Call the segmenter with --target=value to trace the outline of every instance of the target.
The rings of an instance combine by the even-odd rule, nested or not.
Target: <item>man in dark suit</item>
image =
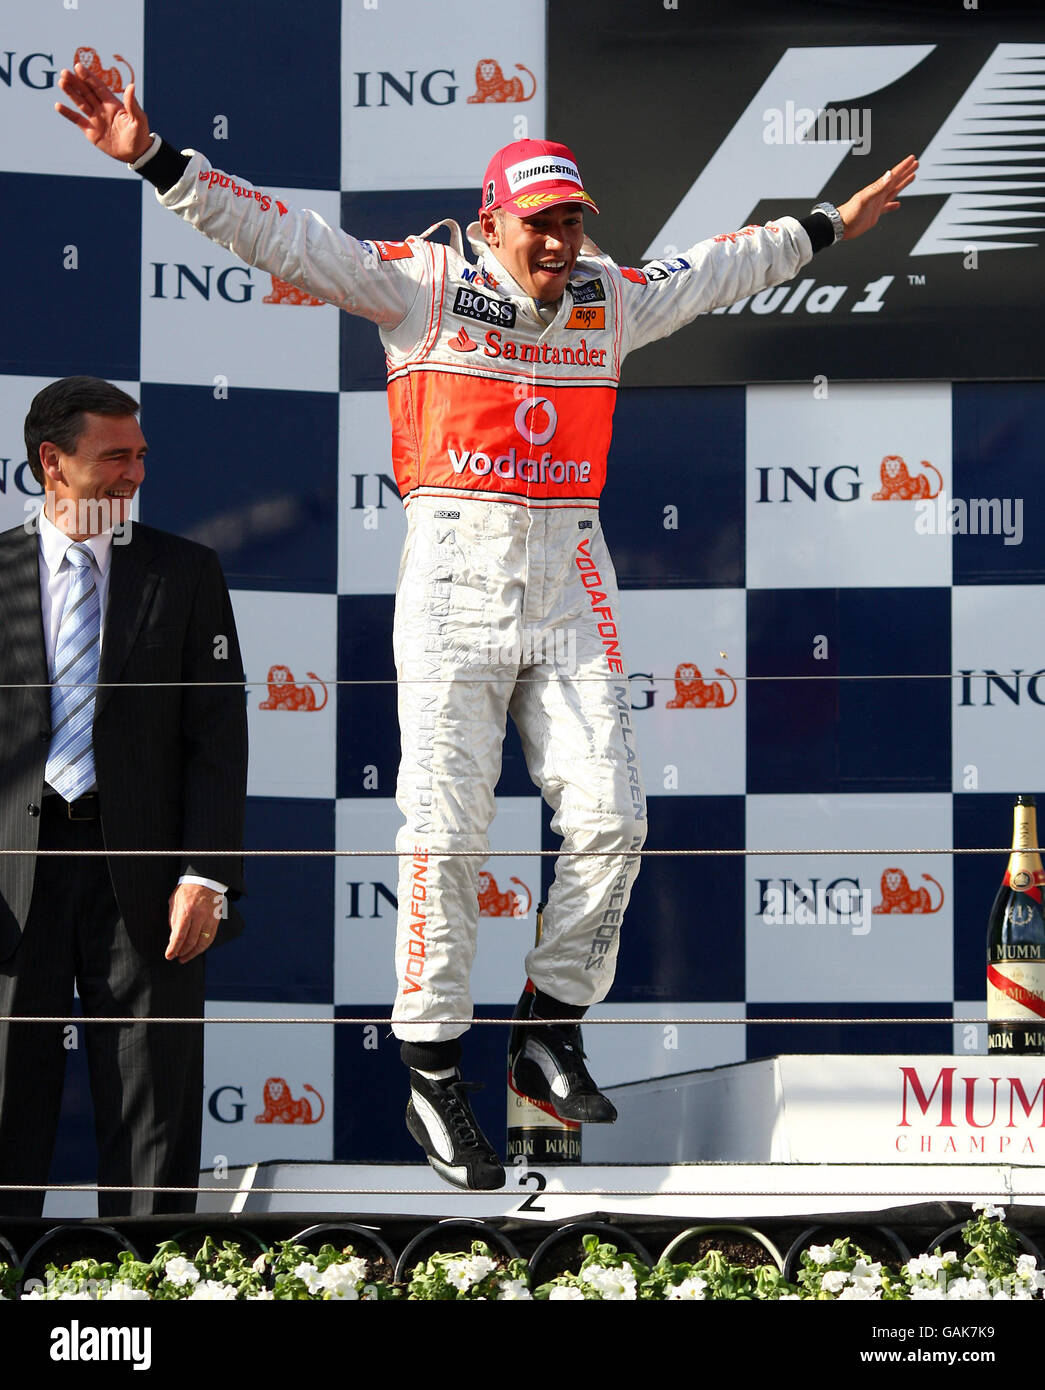
[[[85,1016],[203,1018],[205,950],[243,926],[232,901],[243,891],[241,858],[247,758],[243,673],[231,604],[216,554],[202,546],[129,520],[132,499],[144,477],[145,443],[133,398],[103,380],[77,376],[56,382],[36,395],[25,422],[28,464],[45,489],[43,511],[0,539],[0,849],[29,852],[0,855],[0,1016],[70,1015],[75,981]],[[85,1039],[94,1107],[101,1186],[196,1186],[199,1170],[203,1080],[203,1024],[0,1024],[0,1215],[39,1215],[57,1128],[66,1049]],[[101,1216],[194,1210],[195,1195],[141,1192],[98,1193]],[[39,1192],[4,1192],[3,1184],[41,1184]],[[169,851],[145,856],[122,855],[127,850]]]

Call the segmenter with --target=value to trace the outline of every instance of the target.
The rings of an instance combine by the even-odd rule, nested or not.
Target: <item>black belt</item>
[[[100,815],[99,797],[97,792],[90,792],[71,802],[67,801],[59,794],[45,796],[43,804],[46,809],[54,811],[71,821],[96,821]]]

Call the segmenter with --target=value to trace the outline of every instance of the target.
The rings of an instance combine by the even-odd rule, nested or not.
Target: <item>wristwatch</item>
[[[845,224],[837,208],[832,203],[824,201],[814,206],[810,211],[823,213],[831,222],[834,234],[834,243],[844,238]]]

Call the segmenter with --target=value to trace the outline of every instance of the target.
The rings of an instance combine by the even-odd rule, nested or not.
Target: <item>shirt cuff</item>
[[[833,224],[827,214],[819,211],[814,211],[798,220],[809,236],[813,254],[834,244],[835,237]]]
[[[155,186],[160,194],[167,192],[182,178],[190,158],[161,138],[158,147],[152,152],[147,152],[132,168],[136,167],[143,178]]]
[[[182,875],[178,881],[179,885],[183,883],[192,883],[202,885],[222,894],[228,893],[228,885],[204,877],[193,875]]]

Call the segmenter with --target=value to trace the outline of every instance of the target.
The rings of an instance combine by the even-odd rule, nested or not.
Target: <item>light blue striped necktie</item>
[[[52,740],[45,772],[46,781],[68,801],[77,800],[95,781],[92,730],[99,665],[100,602],[92,570],[92,552],[85,543],[73,543],[66,551],[66,559],[72,570],[57,639],[51,695]]]

